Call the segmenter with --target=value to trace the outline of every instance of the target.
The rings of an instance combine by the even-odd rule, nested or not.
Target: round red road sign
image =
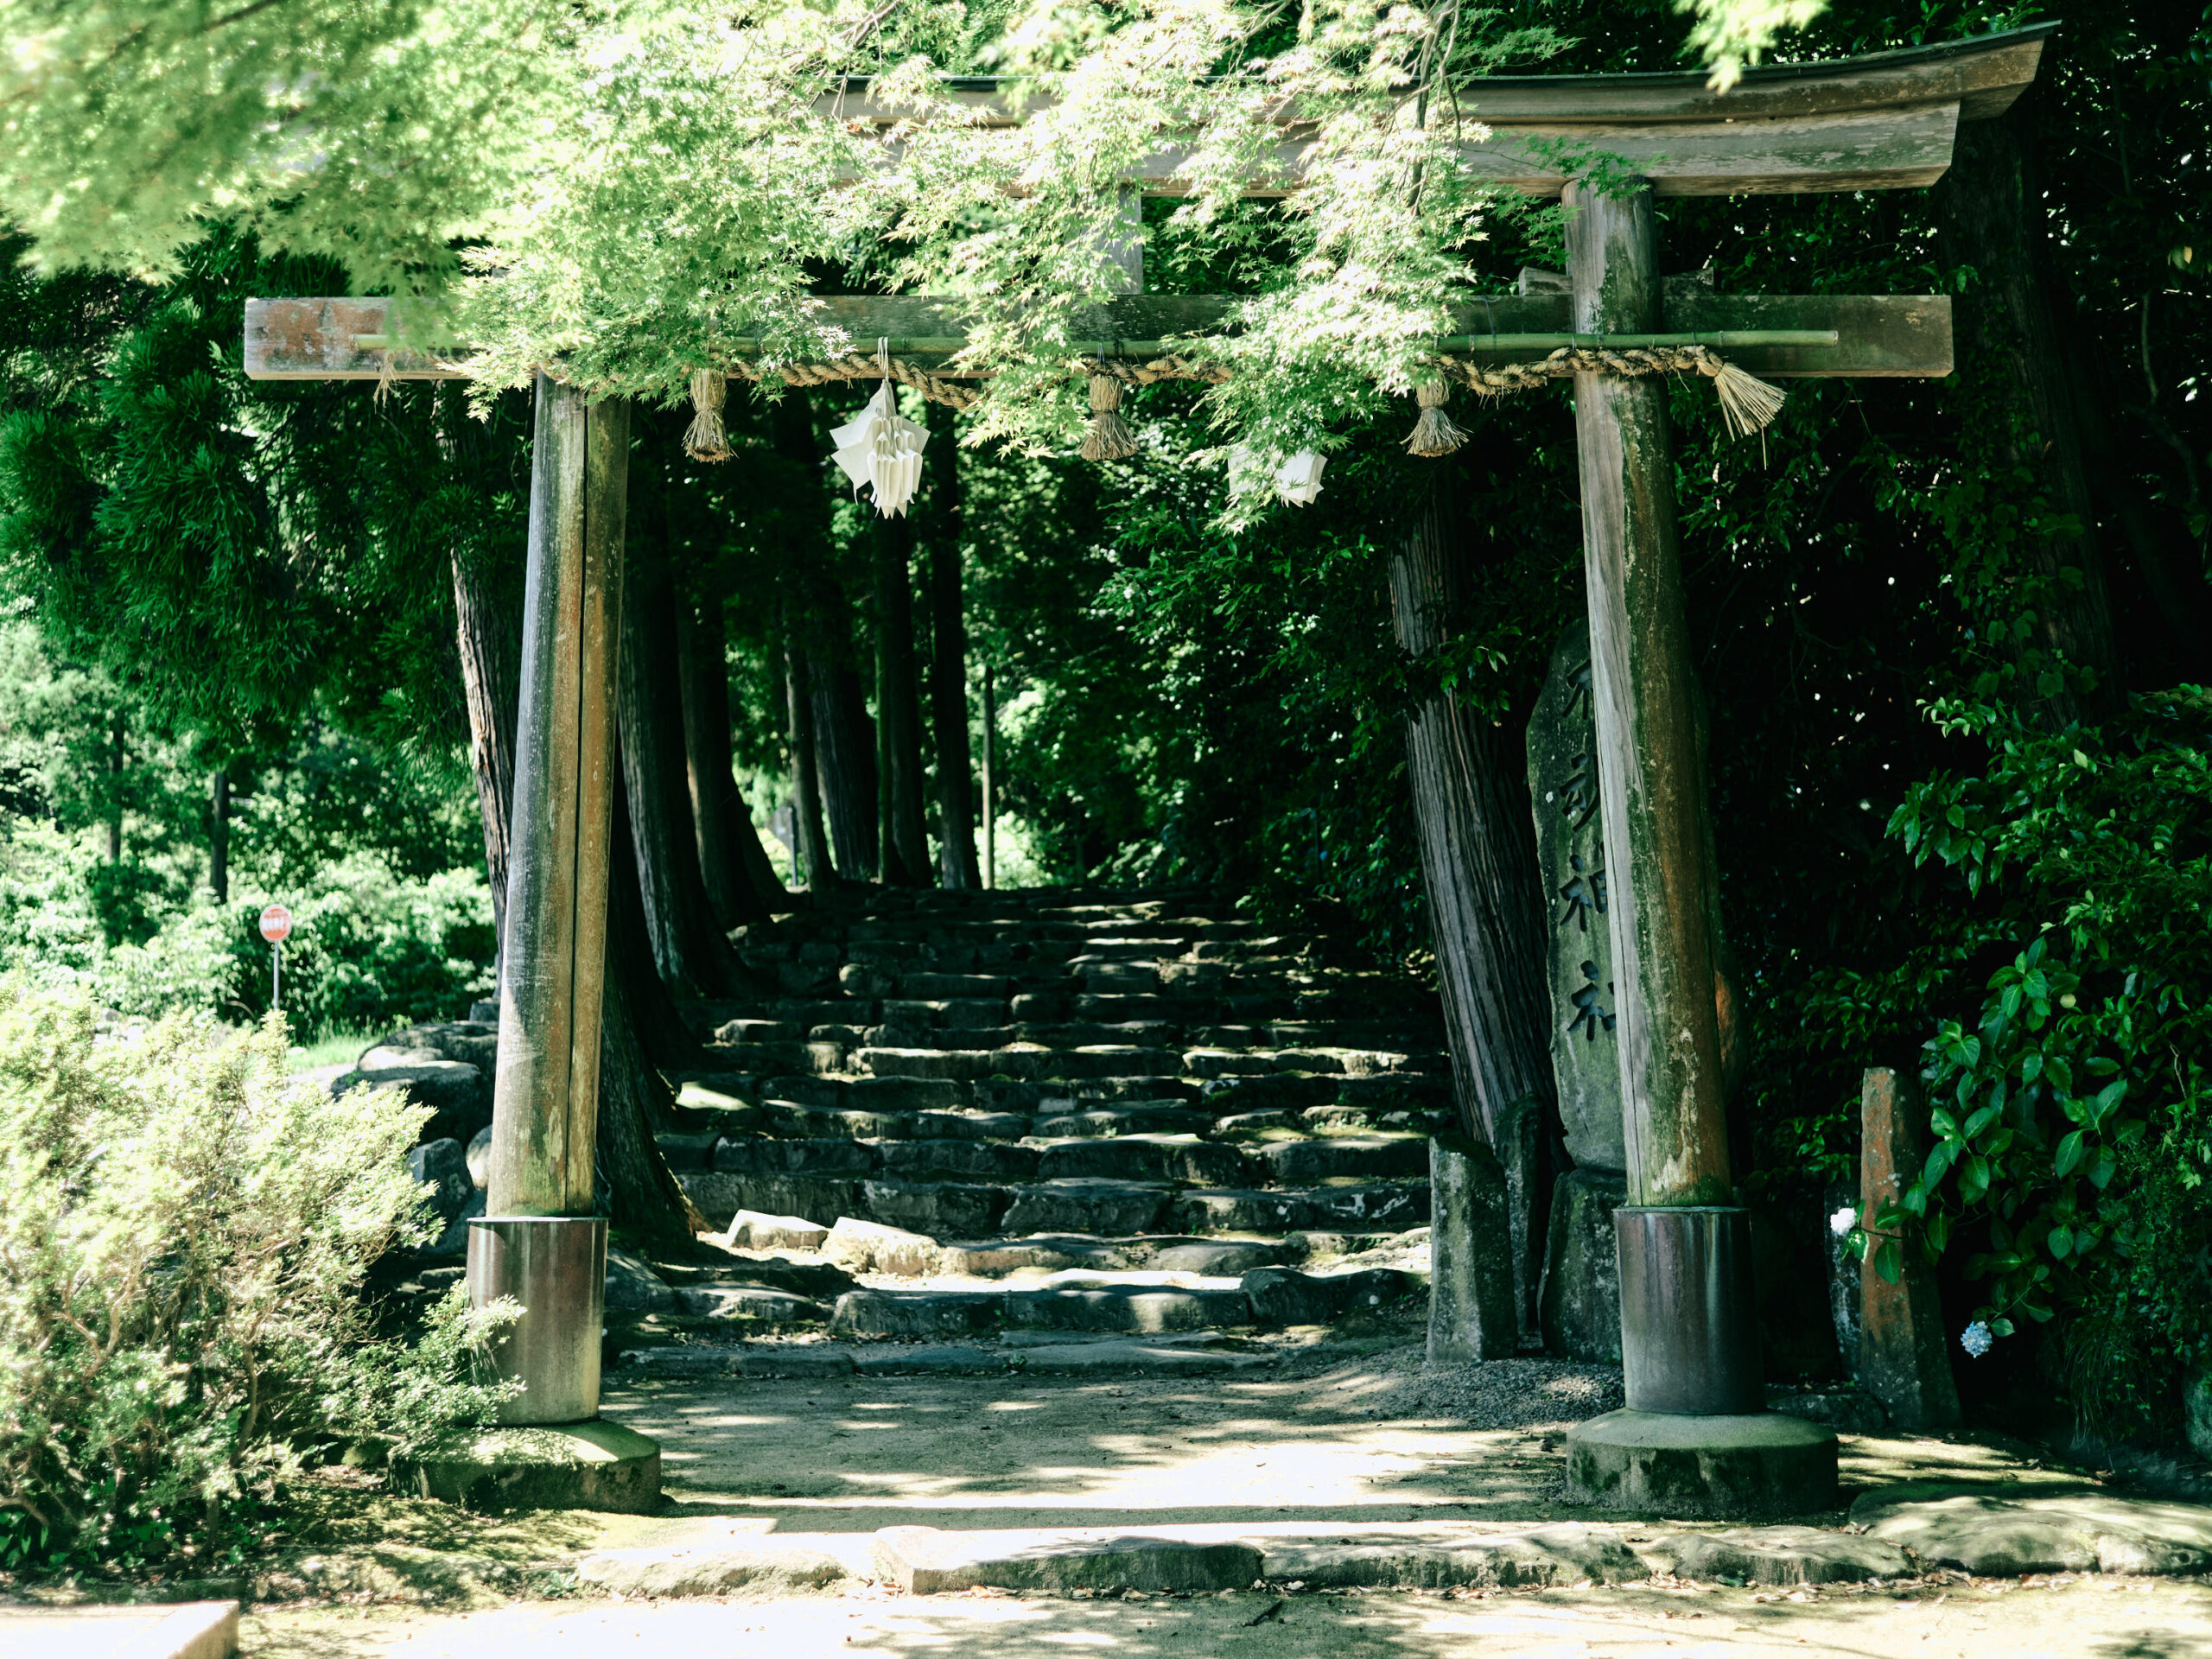
[[[259,930],[264,939],[273,944],[280,943],[289,937],[292,930],[292,914],[285,906],[272,903],[263,910],[259,920]]]

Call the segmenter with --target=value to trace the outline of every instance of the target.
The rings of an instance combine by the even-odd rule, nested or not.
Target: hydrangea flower
[[[1993,1344],[1993,1336],[1988,1324],[1977,1319],[1967,1326],[1961,1339],[1962,1348],[1970,1357],[1978,1358],[1986,1354]]]
[[[1835,1211],[1828,1218],[1828,1224],[1834,1235],[1840,1238],[1848,1234],[1857,1224],[1857,1211],[1852,1207],[1847,1205]]]

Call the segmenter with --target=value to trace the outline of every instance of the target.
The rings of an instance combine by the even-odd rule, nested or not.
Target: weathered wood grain
[[[491,1215],[589,1216],[592,1212],[615,714],[614,653],[619,651],[629,415],[625,401],[588,404],[581,392],[540,377],[537,382],[503,991],[487,1206]]]
[[[1747,346],[1729,348],[1729,360],[1764,378],[1942,377],[1952,371],[1951,300],[1946,296],[1720,296],[1686,283],[1673,286],[1662,302],[1660,327],[1677,331],[1734,328],[1838,330],[1836,347]],[[257,379],[378,380],[383,374],[383,353],[357,345],[360,336],[385,337],[385,299],[250,300],[246,317],[246,369]],[[855,352],[871,355],[878,338],[889,338],[895,354],[940,362],[963,330],[958,313],[946,302],[919,296],[823,296],[819,302],[824,321],[844,331]],[[1210,332],[1221,325],[1232,302],[1216,296],[1130,296],[1112,300],[1081,323],[1106,350]],[[1566,331],[1572,314],[1568,296],[1506,295],[1459,308],[1452,314],[1453,332],[1465,335]],[[465,378],[457,367],[404,357],[392,372],[397,379]],[[1469,354],[1487,354],[1478,338]],[[913,341],[934,341],[927,349],[914,350]]]
[[[1656,381],[1584,372],[1574,385],[1601,804],[1630,1199],[1636,1205],[1729,1204],[1732,1197],[1707,897],[1713,886],[1695,718],[1695,690],[1676,531],[1665,387]],[[1573,324],[1578,330],[1633,331],[1652,328],[1661,304],[1651,192],[1604,195],[1575,190],[1567,228]]]

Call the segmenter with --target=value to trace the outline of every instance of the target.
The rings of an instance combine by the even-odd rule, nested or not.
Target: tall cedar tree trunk
[[[2074,517],[2077,528],[2020,543],[2041,591],[2032,600],[2036,631],[2031,644],[2094,671],[2098,683],[2086,695],[2066,689],[2041,692],[2038,698],[2056,722],[2098,719],[2119,707],[2120,691],[2113,624],[2085,456],[2076,385],[2056,325],[2045,249],[2045,210],[2031,144],[2035,99],[2031,92],[1999,119],[1961,124],[1950,169],[1935,190],[1947,260],[1974,270],[1979,280],[1959,296],[1960,365],[1988,421],[2005,422],[2018,413],[2029,450],[2008,435],[1997,452],[1999,463],[2027,471],[2053,512]]]
[[[1525,1099],[1537,1099],[1546,1124],[1556,1119],[1556,1091],[1549,1055],[1543,918],[1522,733],[1491,724],[1446,691],[1428,697],[1408,721],[1407,752],[1433,944],[1444,995],[1460,1118],[1466,1134],[1488,1144],[1502,1112]],[[1454,613],[1466,601],[1474,573],[1459,502],[1459,464],[1446,461],[1390,570],[1392,608],[1398,644],[1416,658],[1438,649],[1457,629]]]
[[[949,889],[972,890],[981,887],[974,829],[976,812],[966,681],[966,647],[963,588],[963,501],[957,462],[956,417],[953,411],[934,403],[928,405],[928,424],[941,452],[934,467],[927,577],[931,641],[931,691],[933,744],[937,763],[942,886]]]
[[[615,782],[616,818],[610,827],[608,945],[603,986],[594,1182],[614,1222],[650,1237],[686,1241],[702,1223],[682,1192],[653,1137],[653,1126],[668,1116],[674,1101],[648,1059],[635,1021],[636,1011],[667,1001],[645,944],[618,766]],[[479,768],[479,798],[487,848],[510,846],[517,696],[512,666],[519,658],[519,617],[482,605],[483,583],[456,584],[459,640],[465,676],[473,654],[471,632],[480,635],[484,663],[509,665],[503,688],[494,682],[481,697],[475,684],[467,686],[473,753],[506,757],[505,765]],[[632,944],[625,958],[621,896],[626,886],[632,908],[628,927]],[[697,1064],[696,1043],[690,1052],[663,1062],[672,1066]],[[505,869],[498,887],[504,960]]]
[[[725,623],[721,594],[710,587],[696,607],[679,601],[676,618],[687,777],[701,870],[717,923],[723,931],[767,918],[776,908],[790,908],[790,897],[771,865],[736,784],[732,758]]]
[[[832,862],[823,824],[817,769],[814,710],[805,655],[787,639],[784,652],[789,716],[789,747],[791,757],[799,860],[809,892],[822,893],[838,885],[839,876]]]
[[[227,903],[229,893],[228,864],[229,857],[230,784],[226,766],[215,769],[211,780],[209,886],[213,900],[219,905]]]
[[[486,571],[456,547],[450,556],[457,628],[457,641],[471,740],[471,756],[483,827],[487,877],[494,906],[495,937],[504,944],[510,849],[506,804],[512,799],[514,764],[512,721],[518,694],[514,618],[502,615],[495,607]]]
[[[878,518],[874,527],[878,683],[879,772],[882,781],[880,834],[884,846],[884,879],[887,885],[931,886],[923,805],[923,786],[911,564],[914,528],[909,518]]]
[[[743,976],[726,938],[717,925],[701,871],[690,796],[677,661],[675,603],[666,557],[664,505],[650,497],[641,552],[633,552],[626,577],[622,617],[623,648],[619,676],[618,711],[624,782],[628,791],[639,879],[657,968],[673,994],[681,996],[726,996],[737,989]]]
[[[620,766],[617,766],[613,793],[607,924],[607,978],[624,985],[626,1009],[637,1047],[652,1066],[663,1072],[701,1069],[709,1062],[701,1041],[687,1023],[657,969],[638,874],[627,791]],[[658,1097],[648,1096],[654,1110],[650,1120],[655,1127],[666,1127],[666,1116]]]
[[[817,774],[831,845],[840,874],[856,881],[874,878],[879,865],[879,805],[876,726],[867,710],[867,683],[854,664],[850,605],[826,572],[813,605],[818,631],[828,641],[823,652],[809,654],[809,683],[812,702]]]
[[[866,689],[852,635],[855,607],[845,592],[832,556],[827,475],[807,392],[793,388],[771,408],[772,444],[782,465],[787,497],[784,511],[787,638],[804,656],[799,672],[810,696],[809,748],[817,798],[829,831],[835,864],[823,863],[816,885],[827,886],[832,875],[859,881],[874,875],[878,863],[878,787],[875,734],[866,708]]]
[[[123,776],[125,767],[125,728],[123,715],[118,712],[114,717],[111,733],[111,795],[108,821],[108,863],[118,866],[122,859],[124,841]]]

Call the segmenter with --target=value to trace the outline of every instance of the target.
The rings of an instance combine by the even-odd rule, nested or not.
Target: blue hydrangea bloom
[[[1993,1344],[1993,1337],[1988,1324],[1977,1319],[1967,1326],[1961,1338],[1962,1347],[1970,1357],[1978,1358],[1986,1354]]]

